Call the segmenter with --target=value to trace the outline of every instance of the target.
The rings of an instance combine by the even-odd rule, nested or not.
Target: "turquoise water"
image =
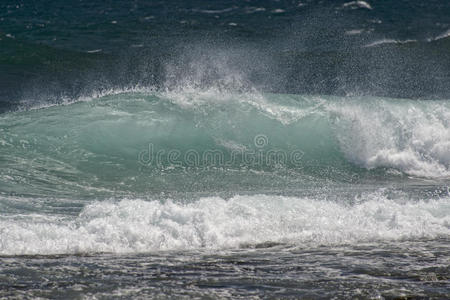
[[[370,97],[341,98],[337,97],[249,93],[234,94],[215,90],[200,92],[186,91],[154,92],[150,91],[116,92],[64,105],[38,107],[31,110],[4,114],[0,117],[0,129],[2,133],[2,193],[20,196],[44,197],[55,196],[80,197],[147,196],[151,193],[168,191],[189,192],[214,192],[227,191],[231,185],[242,191],[267,189],[281,192],[290,187],[301,189],[309,186],[342,183],[363,183],[381,185],[391,181],[400,183],[417,180],[442,181],[450,176],[448,165],[449,107],[446,101],[417,101]],[[212,185],[205,184],[210,176],[223,179]]]
[[[2,145],[1,160],[3,229],[2,250],[3,254],[56,254],[137,251],[237,247],[268,242],[328,244],[412,238],[439,238],[448,234],[448,147],[450,110],[446,101],[417,101],[382,98],[349,98],[251,93],[234,94],[216,90],[155,92],[141,91],[115,92],[70,103],[5,114],[1,116]]]

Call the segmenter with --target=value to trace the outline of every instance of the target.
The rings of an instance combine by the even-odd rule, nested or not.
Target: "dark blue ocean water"
[[[113,298],[268,298],[447,299],[450,294],[450,1],[142,1],[0,1],[0,298],[108,299]]]
[[[20,100],[35,101],[40,96],[47,102],[49,97],[55,101],[62,96],[73,98],[85,93],[118,86],[124,87],[138,84],[165,87],[166,75],[165,66],[169,63],[179,64],[182,69],[189,63],[225,56],[231,66],[235,66],[255,85],[266,91],[346,95],[350,94],[416,98],[449,98],[449,45],[450,4],[446,1],[181,1],[126,1],[3,1],[0,5],[0,101],[4,108]]]

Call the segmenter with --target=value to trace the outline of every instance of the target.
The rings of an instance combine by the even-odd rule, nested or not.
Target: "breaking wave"
[[[428,201],[410,201],[406,198],[400,198],[395,201],[389,200],[382,191],[364,194],[352,204],[329,201],[322,199],[262,195],[246,196],[235,196],[228,200],[218,197],[206,197],[192,203],[182,204],[171,201],[122,200],[118,202],[105,201],[88,204],[76,218],[36,214],[13,216],[2,216],[0,220],[1,237],[0,255],[37,254],[63,254],[105,252],[143,252],[166,250],[220,249],[242,247],[260,247],[273,245],[298,246],[307,247],[311,246],[349,244],[364,242],[401,240],[408,239],[449,237],[450,232],[450,208],[448,198]]]

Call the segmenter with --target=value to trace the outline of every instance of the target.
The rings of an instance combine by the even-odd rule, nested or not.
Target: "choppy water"
[[[450,260],[450,107],[448,37],[450,9],[446,1],[378,3],[371,1],[263,1],[198,3],[194,1],[152,2],[131,1],[59,3],[10,1],[0,4],[0,244],[0,297],[37,298],[362,298],[445,298],[449,296]]]
[[[365,243],[351,246],[299,248],[267,244],[254,248],[216,251],[161,252],[132,255],[112,255],[108,254],[73,256],[26,256],[18,258],[2,258],[2,296],[14,295],[22,297],[82,298],[167,298],[240,298],[244,299],[255,298],[353,298],[370,299],[427,298],[444,299],[448,293],[448,240],[425,240],[407,241],[395,243]]]

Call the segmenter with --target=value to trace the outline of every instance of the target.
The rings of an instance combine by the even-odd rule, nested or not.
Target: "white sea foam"
[[[26,215],[10,217],[2,216],[0,223],[0,255],[22,254],[40,254],[102,252],[142,252],[163,250],[206,249],[216,249],[233,248],[268,242],[285,243],[289,245],[309,246],[356,243],[368,241],[393,240],[416,238],[433,238],[450,235],[450,199],[445,199],[415,202],[407,199],[395,201],[387,199],[382,191],[367,194],[357,200],[358,204],[349,205],[318,199],[262,195],[248,196],[236,196],[228,200],[216,197],[208,197],[189,204],[179,204],[169,201],[163,203],[158,201],[124,200],[117,202],[98,202],[87,205],[81,213],[74,219],[40,215]]]
[[[366,168],[387,167],[397,169],[411,175],[427,177],[450,177],[450,108],[443,102],[427,102],[398,100],[397,103],[374,99],[364,104],[362,101],[358,103],[352,102],[337,105],[333,104],[329,106],[330,111],[336,114],[335,124],[341,149],[349,160]]]
[[[219,10],[215,10],[197,9],[192,9],[193,12],[197,12],[207,14],[220,14],[227,13],[232,11],[237,8],[235,7],[232,7],[223,9]]]
[[[130,93],[140,93],[151,94],[155,92],[155,88],[151,87],[144,87],[136,85],[124,88],[117,88],[105,89],[91,92],[80,96],[76,98],[72,98],[64,97],[60,98],[58,102],[41,102],[35,103],[31,106],[29,106],[29,103],[34,103],[28,99],[23,99],[21,102],[22,105],[18,107],[17,111],[23,111],[36,110],[48,108],[58,106],[62,106],[71,105],[75,103],[82,102],[88,102],[105,97],[123,94]]]
[[[372,7],[368,2],[364,1],[353,1],[345,3],[344,3],[342,7],[349,7],[354,9],[357,8],[363,8],[367,9],[372,10]]]
[[[444,39],[450,37],[450,29],[440,34],[434,38],[429,39],[429,41]]]
[[[345,34],[348,35],[358,35],[364,32],[364,29],[353,29],[351,30],[345,31]]]
[[[370,43],[364,46],[365,47],[372,47],[385,44],[404,44],[417,42],[417,40],[409,39],[405,40],[387,39],[380,39],[382,40],[377,40]]]

